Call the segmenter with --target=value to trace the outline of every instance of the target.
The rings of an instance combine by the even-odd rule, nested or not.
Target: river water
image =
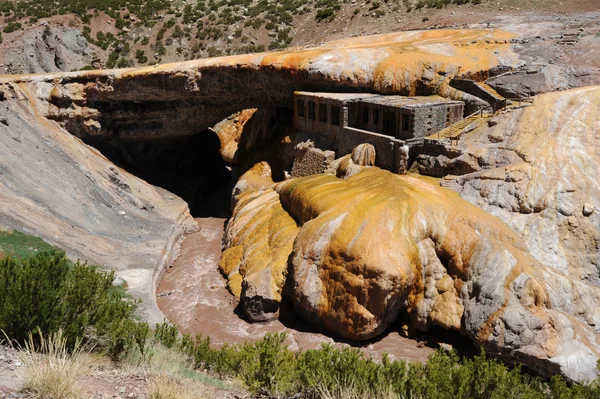
[[[337,346],[346,345],[318,332],[309,324],[294,316],[293,312],[282,309],[280,319],[265,323],[249,323],[236,313],[236,301],[226,288],[226,280],[218,270],[225,218],[208,217],[196,219],[200,228],[198,232],[187,235],[183,242],[180,255],[167,271],[158,289],[157,296],[158,305],[167,318],[180,329],[181,333],[199,334],[210,336],[213,343],[219,345],[226,343],[238,343],[250,340],[259,340],[266,332],[288,332],[287,342],[291,350],[317,348],[323,343],[331,343]],[[367,343],[360,347],[367,353],[377,358],[386,351],[392,358],[423,362],[433,350],[416,340],[405,338],[394,330],[375,341]]]

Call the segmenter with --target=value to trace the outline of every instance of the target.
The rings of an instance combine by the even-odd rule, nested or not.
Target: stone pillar
[[[402,144],[397,144],[397,148],[395,152],[394,161],[394,172],[400,174],[405,174],[407,173],[409,154],[409,147],[404,143]]]

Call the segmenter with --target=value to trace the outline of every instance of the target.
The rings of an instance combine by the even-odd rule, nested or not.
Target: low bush
[[[319,10],[316,15],[316,20],[321,21],[326,19],[331,18],[335,15],[335,11],[331,8],[324,8],[326,9]]]
[[[483,353],[472,358],[459,358],[454,352],[436,351],[425,364],[391,360],[385,353],[380,361],[376,361],[358,349],[349,347],[337,348],[325,343],[320,349],[291,352],[285,344],[286,333],[264,335],[263,339],[256,342],[224,346],[219,349],[213,348],[209,337],[198,336],[194,341],[190,336],[185,336],[173,345],[193,358],[196,368],[207,370],[221,377],[228,376],[241,379],[253,393],[266,392],[277,395],[294,395],[299,393],[302,398],[369,398],[460,399],[521,398],[525,399],[600,398],[600,384],[596,382],[568,386],[559,376],[546,381],[522,371],[520,367],[510,368],[497,360],[489,358]]]
[[[21,29],[22,27],[21,23],[17,22],[10,22],[3,28],[3,32],[8,33],[10,33]]]
[[[0,327],[10,339],[23,344],[28,338],[30,332],[47,335],[62,330],[68,347],[73,348],[79,339],[93,340],[103,349],[115,355],[133,345],[136,323],[134,316],[137,305],[135,301],[125,297],[123,293],[113,288],[114,272],[100,272],[94,267],[79,263],[71,264],[62,251],[54,250],[40,253],[28,259],[6,257],[0,262]]]
[[[173,348],[178,342],[178,337],[179,333],[176,327],[169,323],[166,321],[156,325],[154,333],[154,340],[167,348]]]

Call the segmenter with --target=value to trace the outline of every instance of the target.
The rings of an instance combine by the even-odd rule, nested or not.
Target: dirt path
[[[311,331],[311,327],[288,311],[283,311],[279,320],[263,324],[246,322],[235,313],[236,301],[226,288],[226,281],[220,274],[217,267],[221,252],[221,241],[225,220],[221,218],[196,218],[201,230],[186,237],[182,246],[181,254],[166,274],[158,289],[158,305],[171,322],[177,325],[183,333],[209,335],[215,344],[234,343],[260,339],[267,332],[288,332],[290,349],[301,349],[318,348],[323,343],[328,342],[343,345],[320,333]],[[390,332],[378,341],[367,344],[363,347],[366,353],[378,356],[385,352],[398,359],[424,361],[433,349],[424,346],[417,341],[401,337],[398,332]]]

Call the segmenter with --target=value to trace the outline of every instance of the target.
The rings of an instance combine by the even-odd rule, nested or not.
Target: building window
[[[304,104],[305,106],[304,100],[299,99],[297,102],[298,116],[303,118],[305,117],[305,113]]]
[[[331,123],[335,125],[340,125],[340,115],[341,111],[340,107],[336,106],[332,106],[331,109]]]
[[[379,125],[379,111],[378,109],[374,109],[373,112],[373,125]]]
[[[319,104],[319,120],[320,122],[324,122],[326,123],[328,119],[327,112],[327,105],[325,104]]]
[[[308,115],[309,119],[314,120],[316,119],[316,106],[314,102],[313,101],[309,101],[308,104]]]
[[[410,128],[410,116],[406,114],[402,114],[402,130],[404,131],[408,131]]]
[[[363,124],[365,124],[365,125],[369,123],[369,109],[367,108],[363,108]]]
[[[395,138],[396,134],[396,126],[397,128],[396,114],[392,111],[386,110],[388,111],[384,111],[383,118],[383,133],[387,135],[394,136]]]

